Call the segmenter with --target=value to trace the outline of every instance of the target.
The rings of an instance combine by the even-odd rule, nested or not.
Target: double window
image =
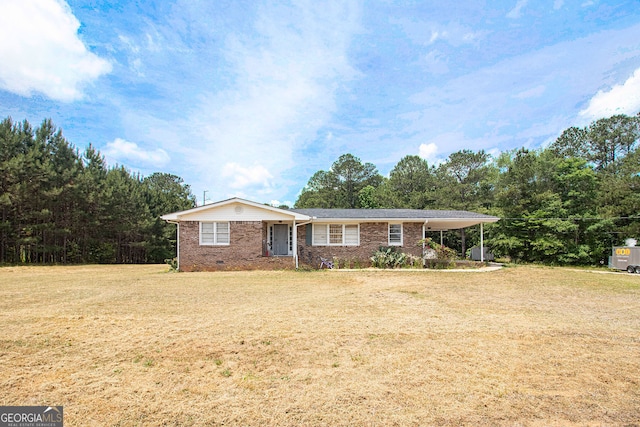
[[[355,246],[359,245],[359,224],[313,224],[313,245],[318,246]]]
[[[200,245],[229,245],[230,241],[230,233],[229,222],[200,222]]]

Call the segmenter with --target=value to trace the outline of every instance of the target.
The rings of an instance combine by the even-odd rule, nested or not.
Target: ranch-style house
[[[182,271],[294,269],[303,264],[317,267],[321,259],[349,259],[364,267],[370,265],[370,257],[382,246],[394,246],[403,252],[418,256],[422,255],[422,247],[417,243],[424,237],[426,232],[456,229],[496,222],[500,218],[467,211],[396,209],[282,209],[238,198],[233,198],[161,216],[164,221],[177,224],[178,230],[177,267]]]

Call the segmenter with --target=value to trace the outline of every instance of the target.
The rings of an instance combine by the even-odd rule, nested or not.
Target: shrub
[[[173,272],[177,272],[178,270],[178,262],[177,258],[168,258],[170,259],[165,259],[165,263],[169,265],[170,270],[168,271]]]
[[[425,267],[440,269],[448,268],[454,265],[454,261],[457,256],[456,252],[452,249],[434,242],[431,238],[426,238],[419,241],[419,245],[423,245],[423,258]],[[435,253],[435,257],[429,256],[427,255]]]
[[[407,254],[407,258],[405,264],[405,266],[413,268],[422,268],[423,266],[423,261],[422,257],[413,255],[411,254]]]
[[[424,261],[425,265],[424,263],[425,268],[434,269],[446,269],[455,266],[455,264],[453,260],[431,259],[427,259],[425,260]]]
[[[378,268],[398,268],[406,266],[408,258],[407,254],[397,251],[395,247],[380,247],[378,251],[371,257],[372,265]]]

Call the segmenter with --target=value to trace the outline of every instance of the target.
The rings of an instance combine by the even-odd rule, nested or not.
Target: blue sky
[[[404,155],[420,155],[434,165],[459,149],[484,150],[493,153],[520,147],[538,148],[554,140],[566,128],[618,113],[635,114],[640,110],[640,2],[634,1],[561,0],[461,1],[280,2],[208,0],[164,1],[2,0],[0,8],[0,115],[37,124],[49,117],[79,150],[91,143],[103,153],[110,165],[120,164],[146,175],[158,170],[181,176],[201,202],[204,189],[210,201],[238,195],[258,202],[293,203],[314,171],[327,170],[340,155],[348,152],[376,165],[385,176]]]

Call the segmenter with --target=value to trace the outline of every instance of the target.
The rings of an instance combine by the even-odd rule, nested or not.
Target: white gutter
[[[293,222],[292,238],[293,240],[292,245],[293,253],[295,268],[298,269],[298,265],[297,244],[297,228],[296,223],[294,217]]]
[[[480,223],[480,242],[481,258],[480,262],[484,262],[484,243],[483,234],[483,223]]]

